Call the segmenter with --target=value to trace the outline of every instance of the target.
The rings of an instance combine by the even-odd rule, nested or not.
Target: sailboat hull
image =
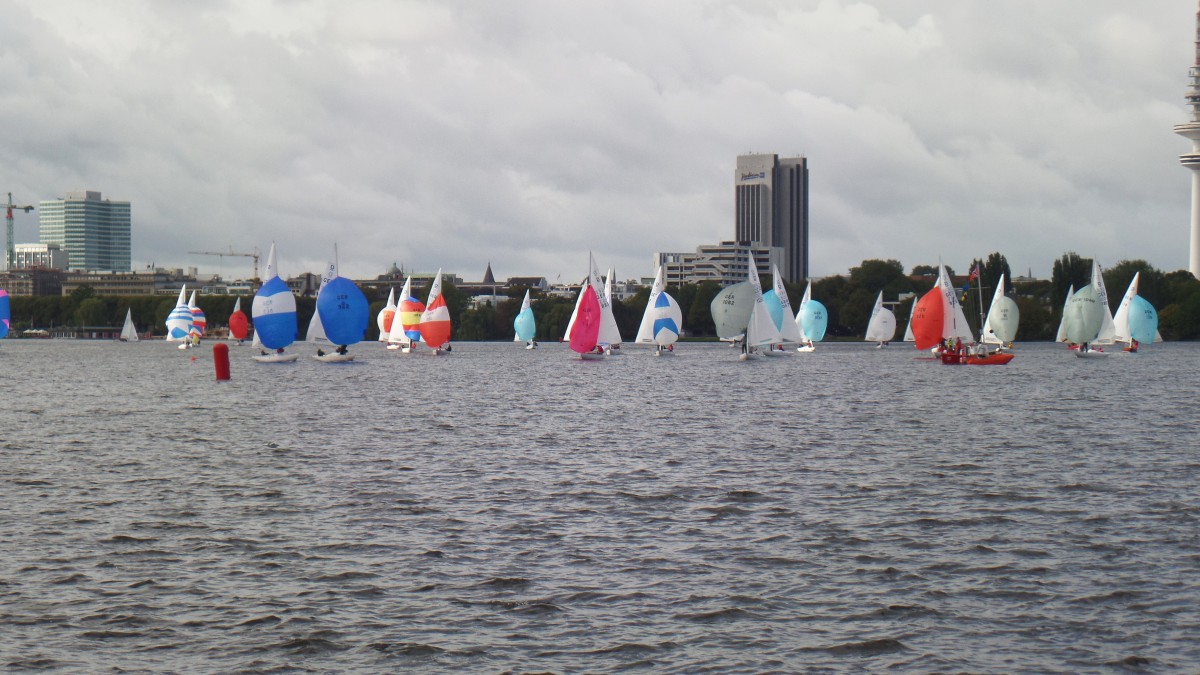
[[[1004,365],[1011,361],[1015,355],[1010,353],[998,352],[992,353],[982,356],[971,354],[959,354],[952,352],[944,352],[941,356],[942,363],[946,365]]]
[[[1077,349],[1076,350],[1072,350],[1075,356],[1079,358],[1100,358],[1107,357],[1109,353],[1094,349],[1090,349],[1086,351]]]
[[[350,354],[339,354],[335,352],[321,355],[313,355],[313,358],[318,361],[329,363],[349,362],[354,360],[354,355]]]
[[[299,358],[299,354],[293,353],[286,353],[282,354],[274,353],[269,354],[252,356],[254,360],[261,363],[287,363],[294,362]]]

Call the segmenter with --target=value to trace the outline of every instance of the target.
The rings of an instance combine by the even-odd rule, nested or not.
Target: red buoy
[[[218,343],[213,346],[213,352],[216,380],[221,381],[230,379],[230,366],[228,345],[222,343]]]

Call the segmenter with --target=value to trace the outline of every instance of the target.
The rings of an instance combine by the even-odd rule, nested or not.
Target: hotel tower
[[[1181,155],[1180,160],[1181,164],[1192,171],[1191,219],[1189,270],[1194,277],[1200,278],[1200,10],[1197,14],[1197,31],[1194,63],[1189,69],[1189,77],[1190,83],[1186,93],[1187,102],[1192,112],[1190,121],[1174,127],[1174,132],[1191,140],[1193,146],[1191,152]]]

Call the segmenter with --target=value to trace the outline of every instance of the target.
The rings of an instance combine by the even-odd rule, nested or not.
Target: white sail
[[[390,330],[386,336],[385,341],[390,344],[397,344],[403,346],[411,346],[411,341],[405,331],[403,326],[402,315],[397,304],[396,314],[395,312]],[[412,279],[410,274],[406,280],[399,297],[401,302],[410,297]]]
[[[1130,343],[1132,339],[1129,321],[1130,306],[1137,295],[1140,272],[1136,272],[1127,289],[1113,318],[1115,331],[1114,338],[1116,342]]]
[[[1097,336],[1093,343],[1103,345],[1116,343],[1116,329],[1108,299],[1108,295],[1105,287],[1101,268],[1097,261],[1093,258],[1093,265],[1091,283],[1095,289],[1102,305],[1102,322]]]
[[[944,265],[939,265],[939,276],[937,284],[943,295],[944,307],[943,329],[942,333],[943,339],[948,338],[952,339],[957,338],[968,344],[974,342],[974,337],[968,324],[957,291],[953,286],[948,273]]]
[[[389,295],[384,308],[377,314],[377,324],[379,331],[378,341],[383,342],[389,342],[390,327],[386,325],[387,317],[388,313],[391,313],[393,324],[398,318],[396,314],[397,307],[394,288],[389,288]]]
[[[749,258],[749,281],[755,293],[754,303],[746,330],[746,343],[747,347],[766,346],[781,342],[781,335],[764,303],[760,280],[752,254]]]
[[[665,292],[664,269],[660,266],[657,271],[654,285],[651,292],[635,342],[656,344],[661,347],[669,346],[678,340],[682,324],[682,310],[672,296]]]
[[[127,309],[127,314],[120,335],[120,339],[131,342],[135,342],[139,341],[139,337],[136,331],[131,315],[131,309]]]
[[[659,295],[664,292],[665,282],[664,268],[660,265],[656,271],[656,276],[651,289],[647,302],[646,309],[644,313],[637,333],[634,342],[637,343],[653,343],[653,319],[651,310],[654,306]]]
[[[902,341],[907,342],[915,342],[915,338],[913,333],[912,324],[913,315],[919,298],[915,295],[911,298],[910,313]]]
[[[601,284],[598,269],[595,265],[594,259],[592,259],[592,269],[590,275],[590,283],[597,292],[598,298],[601,308],[601,322],[598,343],[602,345],[615,346],[621,344],[622,340],[613,312],[611,301],[611,274],[609,280]]]
[[[1067,314],[1067,310],[1071,298],[1074,293],[1074,289],[1073,284],[1070,285],[1064,301],[1063,310],[1055,340],[1057,342],[1066,342],[1067,340],[1066,326]]]
[[[314,311],[308,327],[305,340],[308,342],[318,344],[330,344],[321,321],[319,314],[314,305]],[[323,273],[317,296],[318,298],[321,292],[331,280],[338,276],[336,257],[336,245],[335,248],[334,260],[328,264]]]
[[[808,338],[804,332],[803,321],[803,311],[809,301],[811,301],[811,280],[806,284],[806,288],[798,307],[794,319],[794,323],[797,328],[797,332],[799,336],[798,342],[807,342]]]
[[[1008,344],[1014,340],[1019,320],[1019,311],[1015,302],[1005,294],[1005,278],[1001,274],[981,334],[981,342],[989,344]]]
[[[896,324],[894,313],[883,306],[882,291],[880,291],[870,317],[866,331],[865,341],[882,343],[891,341],[895,336]]]
[[[794,320],[793,315],[783,279],[776,265],[772,265],[772,282],[774,292],[780,304],[781,314],[781,321],[778,327],[783,342],[798,343],[802,341],[801,329]]]

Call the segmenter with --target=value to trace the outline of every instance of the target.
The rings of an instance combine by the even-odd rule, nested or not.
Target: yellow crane
[[[217,256],[222,258],[227,256],[244,257],[249,257],[253,259],[254,273],[253,278],[256,282],[259,278],[259,260],[261,256],[260,252],[256,247],[252,253],[246,253],[236,252],[230,247],[229,251],[221,252],[195,251],[189,251],[188,254]]]

